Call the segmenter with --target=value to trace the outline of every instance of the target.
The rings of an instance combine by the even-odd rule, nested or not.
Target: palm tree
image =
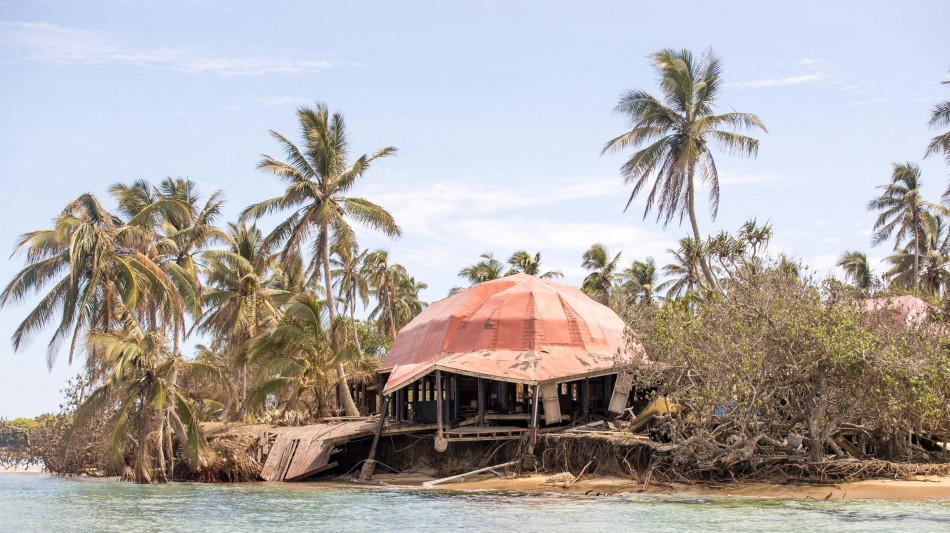
[[[14,349],[18,350],[27,344],[34,335],[52,322],[59,321],[47,348],[47,361],[51,367],[63,342],[70,338],[69,359],[70,364],[78,343],[88,331],[96,330],[108,333],[122,328],[124,321],[149,301],[178,301],[181,297],[172,281],[145,251],[153,245],[151,232],[139,224],[155,215],[162,205],[154,201],[126,222],[105,210],[92,194],[84,194],[70,202],[55,220],[53,229],[24,233],[18,241],[16,253],[25,254],[28,265],[16,274],[0,295],[0,308],[42,291],[49,283],[53,285],[16,329],[12,338]],[[89,365],[94,363],[95,353],[94,349],[86,360]]]
[[[935,214],[948,215],[947,209],[939,205],[922,200],[920,170],[918,166],[909,162],[902,164],[893,163],[892,183],[876,187],[883,191],[880,196],[869,202],[867,209],[881,211],[874,225],[872,245],[878,245],[894,235],[895,241],[895,252],[912,234],[914,263],[913,276],[915,291],[919,288],[919,262],[922,251],[921,247],[936,231]]]
[[[667,50],[658,51],[650,57],[660,76],[661,100],[638,88],[622,95],[615,109],[627,117],[631,127],[629,131],[607,142],[602,153],[619,151],[629,147],[642,147],[621,168],[625,183],[634,185],[626,207],[646,188],[650,188],[644,212],[644,218],[656,204],[657,218],[667,224],[677,215],[688,215],[695,241],[701,241],[695,210],[695,180],[697,176],[710,188],[709,197],[713,219],[718,213],[719,183],[716,165],[709,145],[711,140],[730,153],[756,157],[759,140],[726,129],[759,129],[767,133],[766,127],[756,115],[736,112],[713,115],[713,107],[721,87],[719,59],[709,51],[698,62],[689,50]],[[705,261],[700,260],[700,266],[710,286],[717,287],[716,279]]]
[[[358,351],[362,354],[355,316],[355,310],[358,299],[363,305],[364,309],[369,304],[369,285],[360,267],[366,259],[367,251],[360,252],[354,243],[349,244],[338,241],[334,243],[333,252],[338,259],[330,259],[335,268],[332,272],[332,276],[336,281],[341,299],[344,303],[344,312],[349,311],[350,320],[353,330],[353,337]]]
[[[154,261],[161,266],[175,283],[182,296],[186,311],[197,317],[201,311],[201,282],[195,257],[214,239],[224,239],[224,233],[213,224],[223,205],[221,190],[215,191],[201,208],[197,184],[191,180],[166,178],[154,189],[145,180],[139,180],[130,185],[118,183],[111,186],[110,190],[119,202],[120,210],[132,218],[151,205],[161,205],[162,209],[153,211],[154,215],[146,222],[152,229],[156,243]],[[186,331],[176,323],[173,328],[173,352],[180,355],[179,347]]]
[[[293,296],[288,302],[281,320],[272,331],[265,332],[249,341],[248,361],[261,363],[257,377],[258,387],[247,403],[250,409],[260,406],[271,396],[276,396],[285,411],[297,411],[303,405],[307,404],[310,418],[330,414],[330,404],[327,400],[332,390],[333,380],[328,371],[347,349],[355,349],[351,344],[338,352],[334,350],[334,329],[344,328],[342,318],[330,323],[327,300],[304,293]]]
[[[507,262],[510,266],[510,268],[506,275],[518,273],[523,273],[545,279],[550,279],[563,278],[563,273],[558,270],[541,273],[541,265],[540,252],[535,254],[533,257],[526,251],[522,250],[516,252],[509,258]]]
[[[857,288],[866,294],[870,291],[874,283],[874,275],[869,264],[866,254],[856,251],[846,251],[842,255],[837,265],[842,268]]]
[[[230,223],[228,233],[224,241],[229,249],[204,251],[203,257],[207,264],[205,274],[208,284],[203,298],[206,309],[198,326],[220,341],[226,341],[230,351],[229,356],[236,373],[240,368],[239,376],[240,386],[232,402],[240,406],[239,411],[245,408],[247,381],[246,345],[250,339],[273,328],[281,314],[278,300],[284,295],[282,290],[269,287],[267,281],[272,261],[269,245],[258,228]],[[224,414],[234,413],[233,405],[229,405]]]
[[[500,278],[504,276],[503,270],[505,265],[494,258],[492,252],[487,252],[480,255],[482,260],[470,266],[461,269],[458,275],[460,277],[466,278],[470,284],[475,284]]]
[[[585,251],[582,257],[582,267],[591,272],[584,280],[581,288],[599,302],[607,305],[610,297],[610,291],[615,275],[616,270],[622,251],[617,253],[611,260],[608,249],[602,244],[596,242],[589,250]]]
[[[202,453],[205,442],[199,424],[197,413],[192,403],[177,386],[178,372],[197,372],[206,379],[219,377],[214,368],[202,362],[188,362],[170,352],[167,338],[153,330],[144,330],[133,320],[129,320],[124,330],[114,333],[94,333],[88,344],[102,352],[107,371],[103,384],[93,391],[78,408],[72,428],[78,427],[93,414],[102,411],[106,403],[117,399],[116,413],[110,420],[107,441],[109,445],[109,467],[114,472],[121,472],[125,466],[124,453],[129,444],[135,444],[134,478],[137,483],[149,483],[154,480],[169,481],[174,473],[174,453],[172,447],[172,434],[178,440],[180,448],[191,465],[198,468],[203,465]],[[167,409],[167,403],[175,403],[175,409]],[[71,428],[66,436],[67,441],[71,435]],[[153,460],[159,462],[156,469]]]
[[[942,152],[948,165],[950,165],[950,131],[934,136],[929,144],[925,156],[926,157]],[[946,100],[936,104],[932,110],[931,117],[927,124],[932,128],[937,128],[950,125],[950,100]],[[945,199],[950,198],[950,187],[944,194]],[[950,81],[943,81],[942,84],[950,84]]]
[[[634,296],[639,298],[639,302],[652,303],[655,293],[657,289],[658,275],[656,264],[653,257],[649,257],[644,261],[634,261],[631,266],[625,269],[620,275],[625,287],[633,292]]]
[[[397,304],[399,284],[410,277],[403,266],[397,263],[393,264],[389,262],[388,252],[381,249],[366,255],[362,269],[373,294],[376,298],[378,304],[370,313],[370,320],[378,320],[377,323],[380,333],[389,334],[394,341],[398,331],[397,320]]]
[[[267,238],[268,242],[283,244],[281,255],[282,260],[299,251],[312,235],[316,235],[311,261],[312,277],[316,280],[322,267],[330,320],[335,321],[336,311],[331,282],[330,245],[333,240],[352,241],[352,229],[346,219],[350,218],[393,237],[401,235],[401,231],[390,213],[380,206],[365,199],[346,195],[369,168],[372,160],[395,154],[396,148],[387,147],[370,156],[363,155],[347,164],[348,144],[343,116],[337,112],[331,117],[325,104],[318,104],[313,108],[301,107],[297,112],[305,143],[303,151],[278,133],[271,131],[272,136],[284,147],[287,162],[265,155],[258,168],[269,171],[288,184],[284,194],[248,207],[241,215],[242,220],[258,218],[270,213],[293,210],[289,218],[280,223]],[[348,416],[358,416],[358,411],[349,393],[342,362],[336,366],[344,386],[344,407]]]
[[[700,264],[703,253],[703,248],[702,244],[689,237],[683,237],[679,242],[680,246],[678,250],[666,250],[673,255],[674,262],[663,267],[664,274],[673,278],[661,284],[657,289],[666,290],[667,298],[672,299],[693,295],[695,290],[703,287]]]

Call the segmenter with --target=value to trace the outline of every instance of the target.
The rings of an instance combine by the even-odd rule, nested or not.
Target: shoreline
[[[532,474],[514,478],[492,477],[485,475],[472,476],[470,480],[458,482],[448,482],[429,487],[422,485],[437,478],[420,473],[401,474],[379,473],[368,483],[330,477],[298,482],[278,483],[259,481],[239,483],[251,485],[298,487],[305,486],[340,487],[364,489],[399,489],[449,491],[463,493],[493,491],[611,497],[653,496],[699,498],[703,497],[820,500],[849,500],[872,499],[900,501],[923,501],[950,502],[950,476],[919,476],[912,480],[874,479],[843,483],[815,484],[803,482],[772,483],[739,481],[719,484],[689,484],[653,485],[645,487],[630,479],[607,476],[586,476],[572,485],[565,487],[549,483],[550,474]],[[0,474],[57,475],[49,472],[21,468],[0,468]],[[118,478],[102,478],[82,476],[66,476],[78,480],[121,482]]]

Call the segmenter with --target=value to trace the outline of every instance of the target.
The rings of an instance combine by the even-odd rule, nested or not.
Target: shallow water
[[[598,498],[573,495],[497,492],[463,492],[385,488],[351,488],[322,484],[177,484],[145,486],[103,480],[67,479],[47,475],[0,473],[0,531],[255,531],[421,531],[482,530],[507,531],[789,531],[950,531],[950,502],[921,502],[866,500],[815,501],[738,498],[673,498],[665,496],[639,496],[632,498]]]

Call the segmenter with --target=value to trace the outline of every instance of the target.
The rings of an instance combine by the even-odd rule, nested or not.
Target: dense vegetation
[[[402,231],[385,207],[348,194],[376,160],[396,154],[393,147],[353,158],[349,152],[343,116],[320,105],[298,109],[300,145],[273,131],[284,158],[265,156],[257,166],[285,183],[283,194],[245,208],[238,221],[221,222],[223,193],[199,194],[197,183],[184,179],[114,184],[109,190],[111,208],[89,192],[69,203],[48,229],[24,233],[16,245],[26,264],[0,294],[0,307],[37,300],[12,337],[17,350],[50,328],[47,354],[49,366],[64,352],[85,362],[84,372],[69,384],[62,414],[3,424],[0,440],[6,448],[30,446],[52,472],[77,473],[92,469],[141,482],[164,481],[207,467],[211,458],[201,427],[207,421],[311,421],[325,416],[361,414],[350,386],[369,382],[397,332],[425,308],[419,292],[426,287],[385,251],[360,249],[357,236],[364,228],[397,238]],[[861,252],[846,252],[840,262],[848,280],[814,280],[797,262],[767,256],[773,227],[750,220],[734,234],[701,235],[696,215],[696,179],[709,186],[712,218],[718,210],[719,186],[712,148],[754,157],[760,142],[736,130],[766,130],[755,114],[714,111],[721,84],[721,62],[710,53],[664,50],[650,57],[660,78],[660,98],[640,89],[624,93],[615,109],[629,121],[629,130],[607,142],[603,152],[637,149],[620,170],[633,198],[646,193],[645,217],[655,207],[658,221],[689,220],[692,235],[681,238],[669,264],[659,267],[653,257],[624,262],[600,243],[578,253],[581,266],[589,272],[580,288],[624,317],[654,362],[634,367],[642,385],[675,398],[692,416],[669,419],[663,434],[702,469],[725,469],[769,448],[821,461],[827,449],[839,454],[838,430],[846,426],[867,436],[867,450],[892,458],[920,457],[921,429],[938,429],[947,421],[947,346],[944,327],[909,328],[864,312],[859,301],[876,295],[916,293],[934,302],[933,320],[941,320],[950,281],[950,230],[947,207],[921,198],[919,169],[913,163],[895,164],[891,180],[868,207],[879,212],[873,244],[895,241],[890,270],[877,277]],[[559,279],[563,273],[542,268],[541,254],[519,249],[503,262],[488,251],[458,275],[473,284],[516,273]],[[940,128],[948,123],[948,102],[937,104],[929,125]],[[285,218],[267,233],[253,222],[271,213]],[[950,155],[944,133],[930,144],[926,153]],[[188,355],[182,347],[205,339]]]

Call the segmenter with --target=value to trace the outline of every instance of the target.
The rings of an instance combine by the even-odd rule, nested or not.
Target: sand
[[[950,500],[950,477],[923,476],[910,480],[877,479],[850,483],[830,484],[811,484],[799,483],[777,484],[742,482],[713,485],[686,485],[680,484],[645,487],[628,479],[609,477],[586,477],[569,487],[554,486],[546,482],[551,475],[530,475],[511,479],[490,475],[470,476],[461,482],[447,482],[430,487],[435,489],[468,491],[477,490],[492,490],[537,491],[557,493],[581,493],[597,496],[620,496],[634,494],[657,494],[683,496],[748,497],[806,499],[877,499],[900,500]],[[420,475],[379,474],[374,477],[374,481],[389,485],[418,487],[433,478]]]

